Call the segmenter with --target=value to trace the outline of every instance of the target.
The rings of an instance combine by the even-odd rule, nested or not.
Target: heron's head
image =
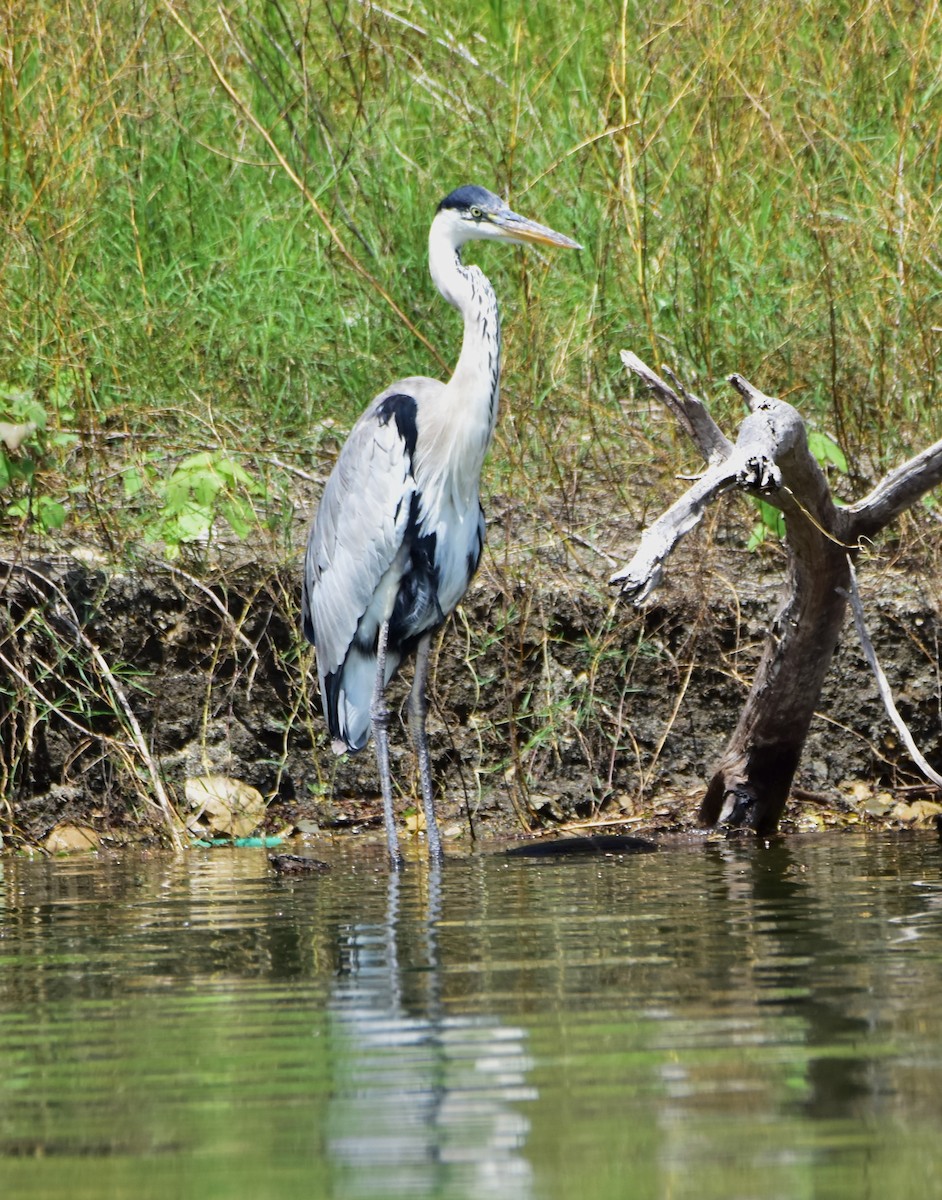
[[[441,200],[433,224],[445,226],[443,230],[456,248],[470,240],[488,240],[527,244],[537,244],[576,249],[582,249],[581,245],[568,237],[516,213],[500,198],[486,189],[475,185],[463,185]]]

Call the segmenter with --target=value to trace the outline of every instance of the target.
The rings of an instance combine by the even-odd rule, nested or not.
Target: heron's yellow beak
[[[579,249],[583,248],[580,244],[565,235],[507,209],[501,212],[490,215],[491,222],[500,230],[503,237],[514,242],[555,246],[564,248]]]

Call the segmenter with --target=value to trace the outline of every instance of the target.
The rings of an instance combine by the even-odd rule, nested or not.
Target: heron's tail
[[[337,754],[360,751],[366,744],[371,733],[371,705],[376,673],[376,657],[374,653],[363,652],[354,645],[350,649],[345,660],[336,671],[321,677],[321,689],[324,714],[332,740],[332,750]]]

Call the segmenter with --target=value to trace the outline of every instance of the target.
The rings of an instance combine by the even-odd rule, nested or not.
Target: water
[[[0,1196],[15,1198],[374,1198],[644,1198],[752,1200],[836,1197],[942,1196],[942,846],[930,835],[864,837],[841,833],[764,848],[751,843],[683,845],[653,855],[529,862],[488,855],[447,863],[441,877],[414,863],[396,881],[372,851],[332,855],[330,873],[285,879],[272,874],[264,851],[196,852],[184,860],[0,860]]]

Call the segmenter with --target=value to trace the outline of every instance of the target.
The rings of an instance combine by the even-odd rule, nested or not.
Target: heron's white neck
[[[432,224],[429,241],[429,265],[433,281],[444,298],[461,312],[464,322],[462,348],[452,376],[443,389],[441,402],[426,409],[419,447],[420,468],[427,497],[449,495],[457,510],[477,516],[480,474],[497,419],[500,370],[500,330],[497,300],[492,286],[479,267],[463,265],[451,232],[438,221]]]
[[[429,236],[429,265],[432,279],[442,296],[463,315],[464,329],[461,351],[452,376],[447,385],[449,395],[465,409],[473,410],[475,422],[481,422],[486,430],[485,450],[496,423],[500,373],[500,324],[497,300],[490,282],[478,267],[464,265],[450,232],[434,221]]]

